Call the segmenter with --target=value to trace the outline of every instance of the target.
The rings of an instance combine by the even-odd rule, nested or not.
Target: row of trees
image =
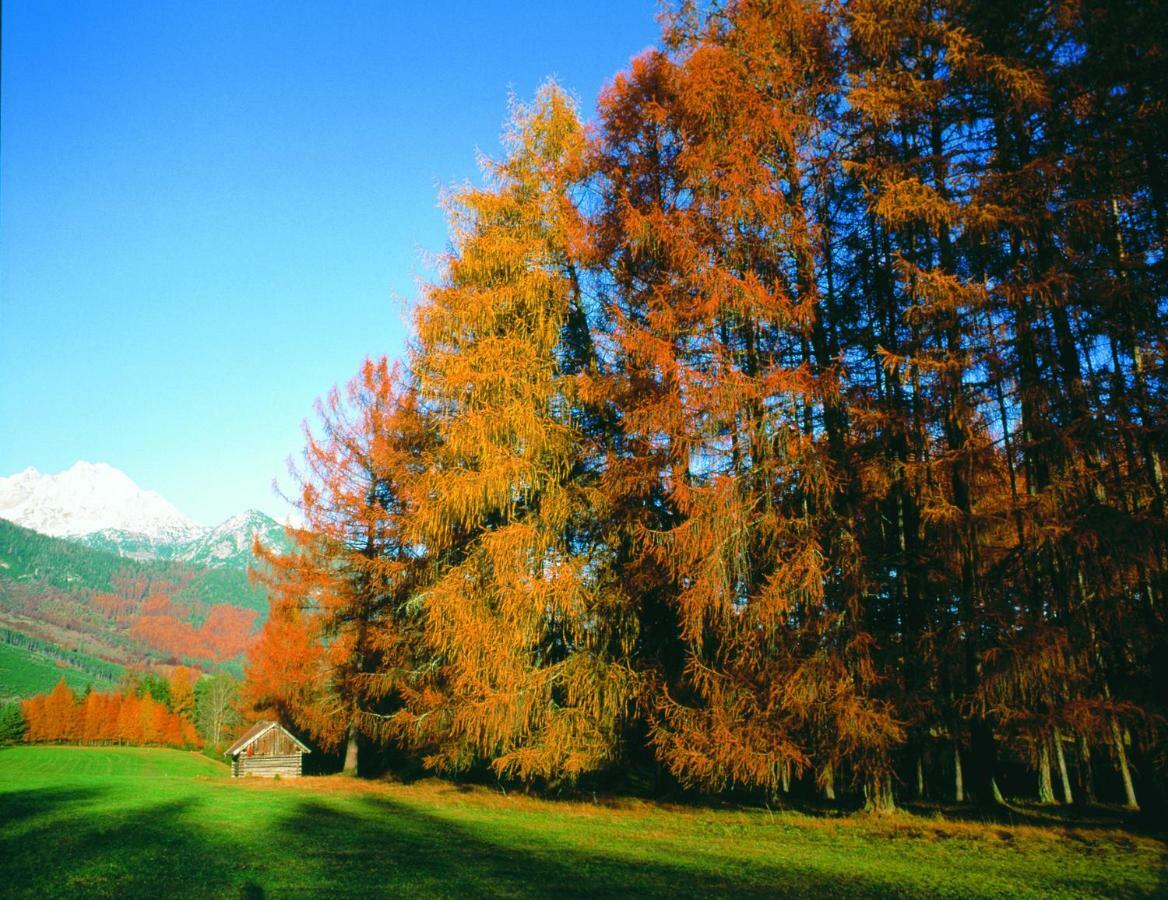
[[[82,698],[77,697],[62,678],[50,693],[31,698],[21,703],[25,725],[24,740],[30,742],[150,745],[193,748],[202,744],[191,720],[193,709],[193,689],[190,679],[182,669],[177,669],[171,683],[174,711],[147,692],[89,692]]]
[[[510,778],[550,782],[650,765],[704,788],[859,790],[872,808],[889,808],[896,792],[995,802],[1005,773],[1025,767],[1041,800],[1052,800],[1055,768],[1063,799],[1095,800],[1097,772],[1113,779],[1105,790],[1131,807],[1160,790],[1168,763],[1164,724],[1166,563],[1166,188],[1164,22],[1148,4],[1011,0],[737,0],[680,6],[667,20],[662,49],[645,52],[603,92],[596,126],[584,129],[572,102],[554,85],[514,113],[503,160],[486,163],[486,183],[448,197],[453,249],[419,305],[409,373],[370,361],[350,386],[320,404],[321,433],[309,434],[301,496],[305,525],[289,555],[266,554],[272,613],[251,658],[244,696],[254,707],[274,710],[355,759],[359,738],[406,747],[443,771],[485,765]]]
[[[102,744],[155,745],[192,749],[207,745],[219,747],[236,734],[242,721],[238,708],[239,693],[236,681],[227,673],[201,677],[196,671],[176,666],[169,675],[131,673],[120,690],[107,692],[89,691],[78,697],[62,678],[51,692],[24,700],[14,709],[19,715],[6,714],[4,732],[8,739],[15,737],[31,742]]]

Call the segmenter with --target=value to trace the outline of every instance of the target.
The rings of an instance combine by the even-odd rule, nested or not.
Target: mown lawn
[[[1163,841],[1122,832],[997,826],[951,822],[904,814],[877,821],[862,817],[825,819],[794,813],[676,807],[632,800],[595,804],[553,802],[436,782],[407,786],[353,782],[336,777],[277,782],[231,781],[226,767],[198,755],[165,750],[17,746],[0,752],[0,895],[281,897],[291,895],[366,896],[873,896],[1152,896],[1168,892]]]

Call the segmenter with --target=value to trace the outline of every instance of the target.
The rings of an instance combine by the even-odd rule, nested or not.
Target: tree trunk
[[[1080,795],[1083,802],[1088,805],[1094,805],[1097,801],[1095,790],[1089,743],[1084,735],[1080,734],[1078,740],[1079,769],[1080,773],[1081,791]]]
[[[358,739],[356,726],[350,726],[343,768],[343,774],[347,775],[356,776],[358,772]]]
[[[992,727],[986,719],[979,716],[974,718],[970,726],[971,748],[971,770],[974,776],[973,783],[973,800],[983,807],[993,807],[1001,803],[1000,794],[996,788],[995,778],[997,766],[997,747]]]
[[[1053,792],[1049,744],[1045,735],[1040,735],[1038,741],[1039,745],[1038,768],[1039,781],[1038,790],[1038,803],[1043,804],[1053,804],[1055,800]]]
[[[916,800],[925,800],[925,785],[923,761],[923,751],[917,753],[916,762]]]
[[[865,783],[864,791],[865,799],[864,811],[879,814],[893,813],[896,809],[890,779],[886,776],[871,776]]]
[[[789,794],[790,790],[790,765],[787,763],[783,763],[781,767],[781,771],[780,775],[781,779],[782,790],[784,794]]]
[[[836,796],[834,786],[834,771],[831,763],[826,763],[822,770],[820,778],[820,782],[824,799],[830,801],[836,801]]]
[[[960,803],[965,802],[965,796],[963,778],[963,772],[960,747],[956,742],[953,749],[954,753],[955,777],[955,802]]]
[[[1063,794],[1063,800],[1068,805],[1074,802],[1061,734],[1056,727],[1053,731],[1053,738],[1055,750],[1055,755],[1059,771]]]
[[[1115,750],[1125,793],[1125,804],[1126,808],[1139,811],[1139,808],[1129,767],[1123,738],[1118,721],[1113,716],[1110,725]]]

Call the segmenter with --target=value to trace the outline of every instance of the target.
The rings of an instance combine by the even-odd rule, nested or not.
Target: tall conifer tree
[[[573,102],[553,84],[541,90],[532,108],[515,107],[502,160],[484,162],[488,185],[457,191],[448,201],[454,244],[441,281],[429,288],[417,315],[418,341],[415,368],[426,413],[433,418],[438,443],[432,466],[421,483],[416,538],[434,554],[438,575],[420,596],[428,640],[442,668],[444,694],[428,719],[439,745],[430,762],[456,768],[486,759],[496,771],[524,779],[569,780],[613,760],[620,728],[635,698],[637,683],[627,661],[633,637],[627,613],[630,599],[612,573],[605,537],[597,533],[595,479],[579,382],[591,354],[579,272],[583,226],[573,198],[583,173],[585,138]]]
[[[307,427],[299,503],[304,525],[289,529],[293,550],[277,554],[256,543],[262,563],[255,573],[272,595],[271,616],[251,654],[244,698],[255,708],[282,712],[329,748],[345,741],[345,772],[356,773],[360,739],[389,740],[393,735],[393,717],[408,690],[420,645],[417,619],[408,606],[422,566],[422,549],[407,536],[409,485],[426,461],[427,432],[410,385],[384,360],[367,360],[343,393],[334,389],[318,407],[321,434],[317,436]]]

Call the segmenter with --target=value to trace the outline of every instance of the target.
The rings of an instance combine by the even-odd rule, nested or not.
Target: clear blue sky
[[[111,463],[200,522],[213,523],[250,506],[283,515],[270,485],[302,447],[300,426],[316,397],[350,376],[366,354],[401,355],[418,279],[427,275],[426,253],[444,249],[447,230],[436,200],[440,188],[476,176],[475,150],[496,151],[510,89],[525,99],[550,75],[573,92],[590,118],[601,86],[658,36],[655,0],[487,2],[171,2],[4,0],[0,123],[0,476],[31,466],[55,473],[78,459]]]

